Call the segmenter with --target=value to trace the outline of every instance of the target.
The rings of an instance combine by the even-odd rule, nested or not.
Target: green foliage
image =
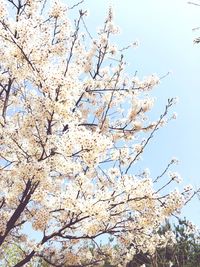
[[[200,237],[199,233],[197,234],[191,233],[187,233],[187,221],[185,220],[181,220],[183,221],[179,221],[179,223],[175,228],[176,239],[177,243],[173,248],[172,253],[171,251],[172,257],[172,262],[175,263],[175,266],[191,267],[196,266],[194,267],[199,267],[200,265]]]
[[[13,243],[6,243],[0,251],[0,267],[12,267],[16,264],[21,260],[22,260],[24,256],[24,252],[17,244],[13,242]],[[33,261],[26,264],[26,267],[50,267],[50,265],[40,258],[38,258]]]
[[[15,265],[20,259],[21,261],[22,255],[22,251],[17,245],[13,243],[9,243],[9,244],[4,245],[0,252],[0,266],[11,267]]]

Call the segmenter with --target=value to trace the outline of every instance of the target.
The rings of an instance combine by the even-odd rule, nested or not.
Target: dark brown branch
[[[8,105],[8,102],[10,94],[12,84],[14,79],[9,78],[7,88],[5,91],[6,93],[3,107],[2,112],[2,116],[4,119],[5,122],[6,120],[6,113]]]
[[[79,2],[70,7],[69,8],[69,9],[73,9],[78,6],[84,2],[84,0],[83,0]]]
[[[200,6],[200,4],[199,4],[192,2],[188,2],[188,4],[191,4],[196,6]]]
[[[34,250],[29,254],[22,260],[13,266],[14,267],[18,267],[25,266],[26,263],[30,262],[31,258],[32,259],[36,252]]]
[[[0,209],[4,206],[5,202],[5,198],[3,197],[0,205]]]
[[[73,36],[74,37],[72,43],[71,48],[69,54],[69,56],[67,60],[66,68],[64,74],[64,76],[66,76],[69,66],[71,59],[73,55],[73,50],[76,42],[78,38],[79,27],[80,25],[81,18],[84,14],[84,11],[83,13],[81,9],[79,12],[79,16],[78,20],[76,24],[76,29]]]
[[[158,176],[157,177],[153,182],[154,183],[156,183],[160,178],[164,176],[172,164],[174,163],[173,160],[169,163],[168,164],[164,171]]]
[[[149,136],[144,143],[141,150],[138,152],[134,158],[130,163],[127,168],[125,172],[125,174],[127,174],[132,165],[137,159],[140,155],[142,152],[143,154],[144,149],[148,144],[153,137],[155,132],[158,130],[161,123],[163,119],[167,114],[168,110],[169,107],[172,106],[173,102],[173,97],[172,99],[168,99],[168,103],[163,114],[160,117],[160,118],[156,124],[153,130]]]
[[[18,220],[22,214],[27,205],[28,204],[32,194],[33,194],[39,183],[40,182],[36,182],[32,184],[31,180],[28,180],[26,184],[26,185],[25,189],[23,193],[20,201],[19,204],[10,218],[7,223],[5,232],[4,234],[0,236],[0,245],[2,244],[7,236],[10,232],[16,225],[15,225]]]

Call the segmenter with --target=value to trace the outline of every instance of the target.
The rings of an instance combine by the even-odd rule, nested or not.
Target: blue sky
[[[143,165],[147,167],[151,170],[153,176],[157,176],[163,169],[171,158],[175,156],[180,160],[180,164],[176,168],[180,173],[184,180],[183,184],[192,184],[196,187],[200,187],[200,159],[199,155],[200,147],[200,107],[199,103],[200,95],[200,45],[193,45],[193,39],[199,35],[200,37],[200,31],[193,32],[192,28],[200,26],[200,7],[189,5],[186,0],[170,0],[166,1],[156,0],[114,0],[110,1],[106,0],[85,0],[85,7],[89,8],[90,14],[87,23],[90,30],[94,32],[99,25],[103,22],[103,18],[110,3],[114,5],[116,22],[121,27],[121,33],[118,37],[117,43],[121,46],[128,44],[137,39],[141,42],[139,48],[130,50],[126,55],[129,63],[128,72],[133,73],[137,70],[140,77],[146,76],[155,73],[161,76],[172,70],[172,75],[166,77],[158,87],[154,89],[153,95],[157,98],[156,106],[154,110],[157,117],[163,111],[168,98],[178,96],[180,102],[172,109],[179,114],[177,120],[171,122],[165,127],[158,132],[145,152],[143,156]],[[200,201],[195,199],[186,207],[185,207],[182,214],[200,226]]]

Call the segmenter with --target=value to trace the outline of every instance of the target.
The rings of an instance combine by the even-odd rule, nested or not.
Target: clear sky
[[[159,175],[172,156],[176,156],[180,161],[180,165],[175,169],[180,173],[184,180],[184,184],[192,184],[196,187],[200,187],[200,157],[199,157],[200,145],[200,45],[193,45],[193,39],[199,35],[200,37],[200,31],[193,32],[192,28],[200,26],[200,7],[189,5],[186,0],[169,0],[165,1],[159,0],[85,0],[85,6],[89,9],[90,13],[87,23],[90,30],[94,32],[97,26],[100,26],[110,2],[114,5],[116,22],[121,27],[121,33],[118,37],[118,43],[122,46],[127,44],[137,39],[141,42],[139,48],[130,50],[127,54],[127,59],[130,64],[128,71],[133,73],[137,70],[140,77],[146,76],[155,73],[161,76],[172,70],[173,74],[163,79],[161,84],[154,90],[154,95],[157,99],[155,111],[158,116],[163,111],[168,98],[179,96],[179,103],[173,108],[178,114],[177,120],[171,122],[165,127],[158,132],[145,152],[143,156],[143,165],[147,167],[151,170],[153,176]],[[183,214],[189,219],[200,226],[200,200],[194,200],[184,209]]]

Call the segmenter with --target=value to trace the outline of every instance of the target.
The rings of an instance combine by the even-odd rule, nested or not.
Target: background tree
[[[177,224],[170,224],[168,220],[165,225],[160,228],[160,234],[166,233],[173,230],[174,236],[174,241],[169,243],[165,247],[157,248],[154,254],[150,255],[147,253],[140,253],[134,256],[134,259],[126,266],[131,267],[138,267],[144,264],[148,267],[185,267],[200,266],[200,233],[194,227],[190,222],[185,219],[183,220],[179,220]]]
[[[79,9],[75,21],[69,19],[71,10],[79,8],[80,2],[69,8],[59,1],[52,1],[52,5],[48,6],[46,1],[0,0],[0,6],[0,120],[0,168],[1,172],[0,185],[1,190],[0,199],[0,246],[8,249],[11,242],[18,245],[20,252],[18,262],[13,263],[15,267],[30,266],[36,260],[40,259],[53,266],[87,266],[102,265],[106,260],[113,265],[124,266],[137,252],[150,253],[170,239],[170,234],[162,235],[158,232],[160,224],[167,218],[183,206],[191,191],[191,187],[186,187],[182,193],[177,190],[167,191],[166,187],[174,181],[179,181],[179,174],[171,172],[167,181],[163,179],[168,170],[177,161],[173,159],[159,177],[152,177],[146,169],[134,174],[134,166],[139,160],[145,148],[158,129],[169,121],[168,112],[175,100],[169,99],[162,115],[155,121],[149,121],[147,112],[153,107],[154,100],[150,95],[151,90],[161,79],[153,74],[141,81],[135,74],[128,76],[125,72],[126,60],[121,49],[111,42],[112,36],[120,31],[113,21],[113,12],[110,8],[104,23],[95,36],[90,33],[86,25],[85,18],[87,11]],[[41,235],[33,241],[34,231]],[[99,244],[100,236],[103,241]]]

